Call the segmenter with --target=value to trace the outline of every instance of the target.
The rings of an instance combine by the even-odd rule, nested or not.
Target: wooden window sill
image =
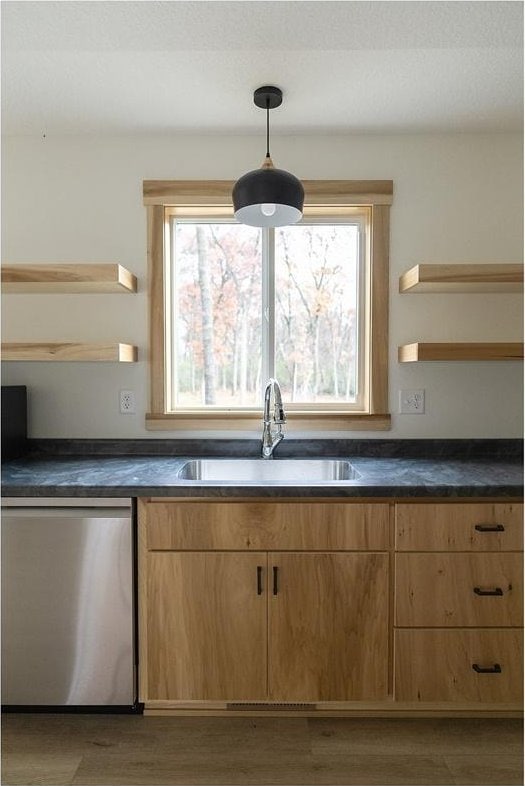
[[[187,412],[163,414],[147,413],[145,423],[147,431],[170,431],[186,429],[197,430],[226,430],[230,431],[251,430],[259,427],[262,421],[262,413],[256,412],[220,412],[191,413]],[[287,433],[306,431],[383,431],[391,429],[391,417],[389,413],[381,414],[321,412],[314,414],[310,413],[288,412],[285,429]]]

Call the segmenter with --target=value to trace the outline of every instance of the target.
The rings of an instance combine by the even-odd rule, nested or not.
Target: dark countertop
[[[367,497],[412,498],[451,497],[455,498],[484,497],[520,498],[523,493],[523,467],[515,451],[498,453],[481,451],[481,458],[454,452],[439,450],[430,458],[424,458],[407,449],[409,457],[397,455],[400,451],[385,450],[386,457],[361,455],[367,451],[360,449],[353,453],[349,444],[345,455],[340,445],[329,454],[327,443],[323,455],[348,458],[360,475],[358,479],[323,483],[318,485],[293,482],[274,484],[252,482],[234,483],[193,481],[177,479],[177,472],[185,462],[200,452],[195,450],[185,455],[108,455],[103,451],[96,455],[70,455],[67,450],[57,451],[52,455],[41,453],[2,464],[2,497],[122,497],[159,496],[182,497]],[[306,452],[299,452],[296,457],[307,456]],[[379,452],[376,442],[372,453]],[[232,455],[230,450],[221,455]]]

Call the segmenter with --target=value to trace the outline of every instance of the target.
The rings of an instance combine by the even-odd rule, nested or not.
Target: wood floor
[[[181,718],[93,715],[19,715],[2,716],[2,784],[37,784],[55,786],[66,784],[98,784],[102,786],[176,784],[357,784],[363,785],[416,784],[505,784],[522,784],[523,738],[521,721],[506,719],[423,719]]]

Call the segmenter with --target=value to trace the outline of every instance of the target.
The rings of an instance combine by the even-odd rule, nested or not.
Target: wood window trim
[[[149,325],[150,405],[146,418],[146,429],[157,431],[186,429],[227,430],[251,429],[260,422],[261,413],[235,410],[166,412],[166,380],[170,370],[167,366],[165,330],[165,293],[164,270],[169,251],[169,219],[174,207],[227,206],[231,204],[231,192],[235,181],[173,181],[145,180],[143,184],[144,203],[147,209],[147,238]],[[333,206],[333,214],[337,214],[337,207],[368,206],[371,214],[370,249],[370,367],[369,371],[370,411],[366,413],[322,411],[288,411],[288,432],[310,430],[389,430],[391,422],[388,406],[388,306],[389,284],[389,215],[393,192],[393,181],[302,180],[305,190],[305,207]]]
[[[144,180],[143,185],[143,203],[147,206],[202,205],[230,205],[234,181],[226,180]],[[302,180],[305,191],[305,205],[319,204],[336,205],[340,204],[351,205],[392,205],[393,189],[393,181],[387,180]]]

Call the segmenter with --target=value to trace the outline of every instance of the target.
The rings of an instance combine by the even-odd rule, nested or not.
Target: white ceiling
[[[228,3],[221,0],[58,1],[2,0],[2,121],[5,134],[169,133],[261,133],[265,115],[252,104],[253,89],[264,84],[275,84],[284,90],[284,106],[272,112],[272,133],[384,133],[518,130],[522,127],[523,5],[519,1],[413,0],[335,0],[236,0]]]

